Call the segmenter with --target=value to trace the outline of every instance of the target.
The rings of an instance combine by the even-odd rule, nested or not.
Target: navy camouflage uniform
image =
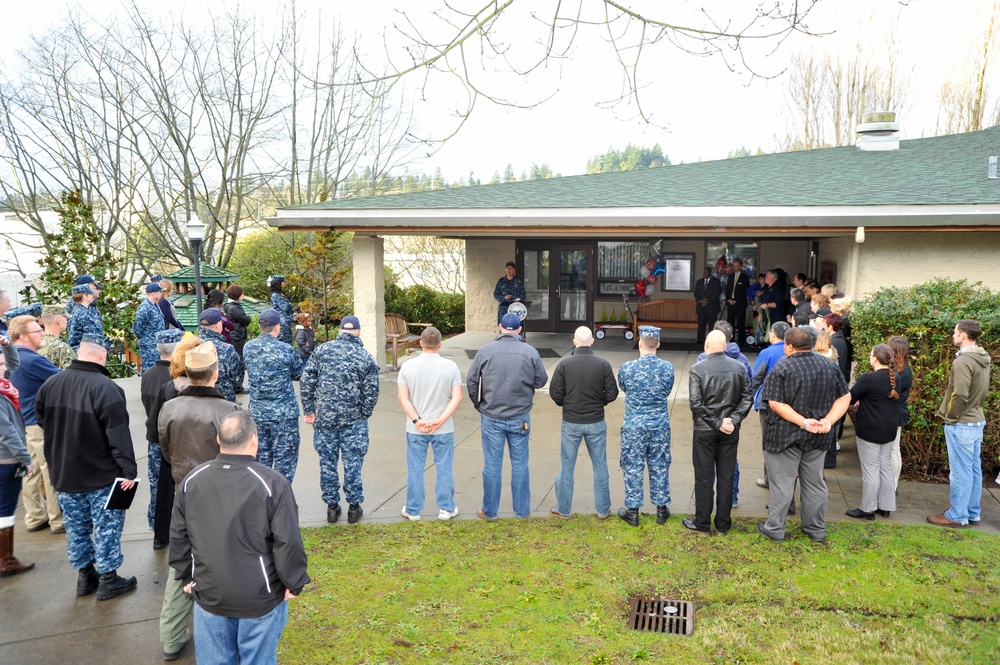
[[[262,334],[244,346],[244,361],[248,378],[250,395],[249,410],[258,428],[258,446],[257,461],[280,472],[291,484],[294,478],[299,452],[300,438],[298,417],[300,412],[292,382],[301,378],[303,369],[300,357],[292,347],[268,334]]]
[[[674,382],[674,371],[671,364],[652,353],[621,365],[617,382],[626,396],[626,407],[621,430],[621,450],[620,463],[624,477],[627,509],[643,507],[643,477],[644,465],[649,469],[651,503],[659,507],[670,504],[669,469],[671,461],[668,398]]]
[[[499,324],[502,318],[507,312],[510,305],[517,300],[523,301],[527,299],[523,280],[516,277],[512,280],[508,280],[505,275],[498,280],[494,290],[493,296],[498,302],[497,323]],[[507,295],[512,296],[511,300],[504,300]]]
[[[199,331],[199,337],[203,342],[211,341],[216,348],[218,358],[219,374],[216,386],[227,400],[236,403],[236,386],[242,386],[244,370],[243,362],[231,344],[227,343],[221,333],[202,327]]]
[[[63,516],[67,539],[68,557],[73,568],[82,569],[94,563],[98,572],[103,573],[117,570],[124,561],[120,543],[125,520],[125,510],[105,510],[104,505],[113,488],[113,484],[103,488],[87,492],[74,493],[58,492],[58,503]]]
[[[148,299],[144,299],[137,308],[132,328],[138,343],[138,347],[141,360],[141,373],[145,374],[159,359],[156,343],[156,333],[166,328],[162,312],[159,307]]]
[[[361,475],[361,467],[368,448],[368,418],[372,415],[379,396],[379,369],[373,358],[363,347],[361,338],[351,333],[341,332],[336,339],[318,346],[305,365],[300,384],[303,412],[307,414],[315,414],[314,433],[314,445],[320,457],[320,480],[323,500],[328,506],[339,505],[340,480],[338,474],[338,458],[343,456],[344,476],[344,496],[350,504],[361,504],[364,499]]]
[[[271,306],[281,314],[282,320],[280,326],[278,340],[287,344],[292,345],[292,331],[296,322],[293,307],[289,299],[282,293],[273,291],[270,295],[270,300]]]
[[[78,351],[81,342],[84,336],[90,336],[104,339],[104,347],[109,348],[108,343],[104,336],[103,321],[100,313],[94,306],[88,307],[74,303],[67,330],[68,343],[74,351]]]

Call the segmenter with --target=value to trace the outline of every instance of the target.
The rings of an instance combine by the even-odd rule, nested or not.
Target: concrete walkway
[[[101,604],[92,597],[75,598],[76,572],[68,565],[64,537],[47,531],[26,534],[20,508],[16,530],[16,554],[24,561],[35,561],[36,570],[0,581],[0,663],[15,665],[162,662],[158,618],[167,571],[166,551],[153,551],[145,514],[149,496],[145,473],[144,415],[139,396],[138,378],[120,381],[127,393],[142,482],[134,507],[128,513],[123,540],[125,560],[120,573],[138,576],[138,591]],[[404,418],[396,397],[396,373],[388,371],[382,376],[382,395],[371,422],[371,445],[362,473],[366,492],[364,523],[400,521],[406,490]],[[659,355],[673,363],[677,378],[671,397],[672,449],[671,484],[672,514],[692,513],[693,474],[691,462],[691,417],[687,402],[687,373],[698,352],[662,350]],[[533,411],[530,460],[532,513],[544,518],[555,505],[554,481],[559,468],[559,437],[561,414],[544,389],[538,392]],[[466,399],[456,414],[455,482],[459,519],[473,519],[482,497],[482,454],[478,415]],[[763,462],[758,421],[751,416],[742,429],[740,449],[741,489],[735,516],[764,517],[769,493],[753,483],[762,474]],[[312,446],[312,429],[303,424],[300,460],[294,484],[302,526],[325,526],[325,505],[320,499],[318,458]],[[847,520],[843,513],[860,502],[860,470],[850,427],[843,439],[837,469],[826,472],[830,495],[827,520]],[[926,525],[925,517],[948,507],[948,485],[902,482],[892,523]],[[624,409],[624,397],[607,408],[609,462],[613,511],[623,504],[624,492],[618,460],[620,450],[619,429]],[[453,359],[465,375],[471,363],[467,350],[473,351],[494,337],[488,334],[465,333],[447,341],[442,354]],[[573,512],[594,513],[592,472],[584,449],[577,465]],[[979,530],[1000,534],[1000,487],[987,477],[983,497],[983,520]],[[639,353],[617,334],[595,343],[595,350],[616,368]],[[530,344],[562,356],[572,349],[570,334],[529,333]],[[438,511],[433,499],[434,468],[429,466],[426,477],[428,496],[423,513],[424,519],[435,519]],[[500,517],[510,517],[509,462],[505,462],[505,481],[500,508]],[[550,375],[560,358],[542,358]],[[665,528],[681,529],[679,518],[671,517]],[[179,662],[194,663],[193,650],[188,649]],[[349,528],[344,517],[337,527]]]

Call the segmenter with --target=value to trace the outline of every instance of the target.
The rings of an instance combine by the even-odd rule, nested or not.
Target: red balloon
[[[656,283],[658,277],[652,274],[645,278],[646,283],[651,285]]]
[[[652,272],[653,271],[654,271],[657,265],[655,259],[649,258],[645,263],[646,268]]]
[[[635,292],[640,298],[645,297],[646,285],[644,280],[638,280],[635,285]]]

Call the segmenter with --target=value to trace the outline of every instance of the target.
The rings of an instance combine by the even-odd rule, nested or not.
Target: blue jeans
[[[427,435],[407,433],[407,488],[406,513],[418,516],[423,507],[425,499],[424,473],[426,462],[428,446],[433,448],[434,462],[437,468],[435,489],[437,506],[441,509],[450,512],[455,511],[454,494],[453,464],[454,454],[454,433],[436,434]]]
[[[194,633],[196,658],[198,665],[231,665],[238,662],[242,665],[273,665],[277,664],[276,649],[287,621],[288,603],[283,601],[262,617],[247,619],[235,619],[212,614],[195,603],[194,616]]]
[[[985,421],[975,423],[957,423],[944,426],[950,470],[949,474],[951,507],[943,514],[951,521],[965,524],[980,520],[982,485],[981,448],[985,425]]]
[[[561,469],[555,480],[555,489],[557,501],[557,509],[561,515],[570,515],[572,510],[572,499],[574,487],[574,473],[581,439],[585,440],[592,464],[594,477],[594,500],[597,513],[603,516],[609,514],[611,505],[609,489],[609,476],[606,453],[607,430],[605,420],[596,423],[580,424],[563,421],[561,428]]]
[[[520,518],[526,517],[530,511],[530,483],[528,463],[528,447],[530,427],[530,413],[515,418],[499,419],[481,414],[481,425],[484,459],[483,478],[484,494],[481,511],[489,518],[497,518],[501,490],[504,444],[508,446],[512,469],[511,480],[512,503],[515,515]]]
[[[20,466],[19,462],[12,464],[4,464],[0,465],[0,517],[12,517],[15,513],[17,506],[19,497],[22,487],[22,478],[17,476],[16,473]]]

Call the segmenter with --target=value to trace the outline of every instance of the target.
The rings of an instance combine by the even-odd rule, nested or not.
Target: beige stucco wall
[[[840,237],[838,238],[826,238],[821,240],[819,246],[819,259],[817,266],[821,271],[823,262],[833,262],[836,266],[836,283],[839,289],[845,293],[854,296],[856,289],[855,279],[856,275],[853,264],[855,253],[855,242],[853,237]],[[819,279],[818,273],[814,278]]]
[[[512,238],[495,239],[481,238],[467,238],[466,243],[466,332],[492,332],[497,330],[497,304],[493,297],[493,292],[497,281],[504,273],[506,262],[515,260],[515,249],[516,241]]]
[[[384,286],[384,247],[382,238],[355,234],[353,240],[354,314],[358,317],[361,324],[361,336],[365,349],[372,354],[380,368],[384,368],[386,360],[384,315],[385,311]]]
[[[874,233],[869,230],[865,242],[859,248],[858,287],[853,295],[857,297],[886,286],[908,286],[925,282],[935,278],[967,279],[972,282],[979,282],[993,290],[1000,290],[1000,273],[996,264],[997,248],[1000,244],[1000,233],[973,232],[957,233]]]
[[[793,240],[787,240],[771,238],[760,239],[759,262],[760,270],[765,271],[775,268],[781,268],[788,273],[790,282],[791,276],[799,272],[809,273],[809,262],[810,240],[799,239]]]

